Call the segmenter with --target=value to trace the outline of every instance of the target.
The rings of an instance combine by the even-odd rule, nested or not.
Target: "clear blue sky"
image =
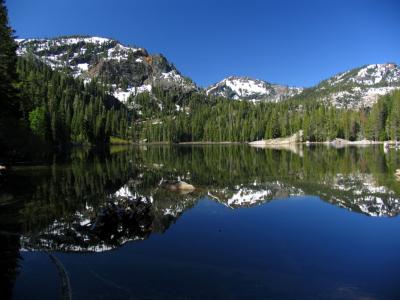
[[[95,35],[115,38],[125,44],[135,44],[146,48],[152,53],[162,53],[177,66],[182,73],[190,77],[201,86],[206,86],[230,75],[245,75],[277,83],[304,86],[310,86],[338,72],[354,67],[371,63],[400,62],[400,0],[339,0],[335,1],[317,0],[291,1],[219,0],[106,0],[7,0],[10,21],[20,38],[39,37],[51,37],[70,34]]]

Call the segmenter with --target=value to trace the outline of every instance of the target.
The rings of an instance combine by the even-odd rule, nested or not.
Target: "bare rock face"
[[[278,138],[275,139],[261,140],[248,143],[252,146],[258,146],[277,145],[284,145],[300,143],[303,141],[303,130],[300,130],[300,131],[288,137]]]
[[[85,81],[98,80],[109,88],[113,96],[122,102],[128,102],[129,97],[144,93],[151,93],[159,89],[166,91],[172,91],[182,94],[202,91],[192,80],[182,75],[176,67],[161,54],[150,54],[142,47],[124,45],[113,39],[89,36],[68,36],[49,39],[20,39],[16,40],[18,44],[17,54],[21,56],[32,55],[44,62],[52,68],[62,70]],[[208,95],[223,97],[238,101],[265,102],[278,102],[289,99],[314,99],[339,108],[358,110],[371,107],[375,104],[379,97],[400,88],[400,67],[394,63],[367,65],[346,71],[333,76],[310,88],[295,87],[270,83],[266,81],[245,77],[232,76],[210,86],[203,91]]]
[[[75,77],[88,81],[95,79],[109,86],[114,96],[122,102],[126,102],[129,96],[152,91],[154,85],[161,87],[172,88],[179,91],[198,91],[197,87],[191,80],[184,76],[161,54],[152,55],[148,53],[146,49],[140,47],[124,45],[115,40],[101,37],[68,36],[49,39],[17,39],[18,46],[17,55],[34,55],[54,69],[61,69],[68,72]]]

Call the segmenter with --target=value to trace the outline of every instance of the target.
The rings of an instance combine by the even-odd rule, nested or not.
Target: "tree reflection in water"
[[[207,146],[154,146],[111,149],[108,153],[95,153],[91,151],[76,150],[66,159],[57,159],[45,166],[27,167],[15,167],[1,178],[0,211],[1,233],[1,287],[11,295],[12,284],[18,271],[19,249],[70,251],[103,251],[115,248],[128,241],[146,239],[154,232],[163,233],[188,209],[194,206],[199,199],[206,197],[219,202],[231,208],[247,207],[278,199],[299,195],[314,195],[328,202],[355,212],[373,216],[396,216],[400,211],[400,186],[394,174],[400,163],[399,155],[393,150],[385,154],[381,147],[331,149],[324,146],[292,151],[288,149],[256,149],[243,145]],[[159,183],[164,180],[182,180],[195,186],[196,190],[185,193],[167,190]]]

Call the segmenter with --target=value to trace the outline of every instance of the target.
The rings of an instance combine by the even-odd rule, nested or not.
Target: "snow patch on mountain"
[[[88,71],[89,67],[89,64],[87,63],[81,63],[83,64],[78,64],[77,67],[82,71]]]
[[[149,92],[149,94],[152,90],[152,86],[149,84],[145,85],[144,85],[136,87],[129,87],[126,89],[119,88],[114,90],[113,96],[123,103],[126,103],[129,97],[133,95],[134,96],[145,92]]]
[[[212,190],[208,191],[208,196],[216,200],[222,204],[230,208],[249,207],[267,202],[273,200],[273,199],[286,198],[294,196],[304,195],[303,191],[292,186],[288,186],[282,182],[278,181],[263,183],[259,183],[256,181],[251,185],[239,185],[232,187],[216,190]]]
[[[385,186],[380,185],[371,174],[356,173],[354,174],[342,174],[338,173],[333,182],[329,181],[324,183],[339,191],[346,192],[340,197],[334,196],[330,199],[336,204],[347,209],[359,211],[370,216],[396,216],[400,210],[400,202],[395,192]]]
[[[359,109],[371,107],[376,103],[380,96],[390,93],[400,88],[400,69],[398,65],[390,63],[384,64],[373,64],[347,71],[336,75],[331,78],[321,82],[318,86],[312,89],[322,100],[338,108]]]
[[[229,198],[227,202],[228,206],[235,206],[252,205],[256,204],[258,202],[265,200],[267,197],[272,196],[272,191],[270,190],[253,191],[249,191],[246,189],[239,189],[233,196]]]
[[[303,90],[302,88],[285,86],[281,85],[273,84],[260,80],[247,77],[239,77],[231,76],[211,86],[206,89],[206,94],[209,95],[219,96],[236,100],[246,100],[255,102],[262,101],[278,102],[298,94]]]
[[[255,94],[258,94],[269,95],[271,92],[266,86],[263,82],[259,81],[251,80],[244,80],[237,78],[232,78],[229,80],[225,80],[225,84],[236,94],[234,98],[235,99],[237,99],[251,96]]]
[[[112,94],[122,102],[126,102],[130,96],[146,92],[151,92],[154,85],[188,91],[198,90],[197,86],[190,80],[180,74],[178,70],[161,55],[151,55],[143,48],[124,45],[115,40],[101,37],[74,37],[62,37],[51,39],[17,39],[18,46],[17,55],[23,55],[32,54],[47,64],[53,69],[60,69],[69,71],[76,78],[80,78],[87,82],[94,78],[98,78],[103,83],[109,86]]]

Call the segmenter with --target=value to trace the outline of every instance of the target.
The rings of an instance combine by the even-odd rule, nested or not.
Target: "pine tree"
[[[1,98],[0,107],[0,113],[4,115],[12,113],[13,115],[18,116],[19,108],[19,104],[17,100],[17,91],[15,85],[17,81],[16,66],[17,57],[16,54],[16,50],[17,46],[14,40],[13,32],[12,28],[8,24],[7,10],[5,6],[4,0],[0,0],[0,94]]]

